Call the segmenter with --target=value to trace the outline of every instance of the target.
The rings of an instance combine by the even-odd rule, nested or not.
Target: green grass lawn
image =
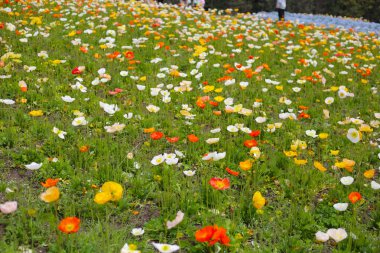
[[[378,35],[262,19],[246,14],[165,6],[155,7],[136,2],[111,1],[80,6],[76,1],[55,1],[2,4],[0,16],[0,252],[186,252],[380,252],[380,205],[379,201],[380,135],[380,108],[379,89],[380,40]]]

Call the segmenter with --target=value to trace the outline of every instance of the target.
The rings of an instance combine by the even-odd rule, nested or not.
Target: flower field
[[[186,8],[170,5],[148,5],[135,1],[54,1],[2,1],[0,13],[0,252],[318,252],[380,252],[380,175],[380,109],[379,88],[380,39],[377,34],[327,28],[287,21],[279,22],[249,14],[239,14],[231,10],[221,11]]]

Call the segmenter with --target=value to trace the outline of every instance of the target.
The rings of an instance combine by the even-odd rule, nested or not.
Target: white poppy
[[[159,77],[161,79],[166,77],[167,76],[163,73],[159,73],[156,75],[158,79]]]
[[[99,104],[101,108],[103,108],[104,111],[109,114],[112,115],[118,111],[120,110],[117,105],[113,104],[110,104],[104,103],[100,101]]]
[[[106,72],[105,68],[102,68],[98,70],[98,74],[101,76],[105,74]]]
[[[219,133],[221,130],[221,128],[218,128],[210,130],[211,133]]]
[[[73,98],[67,95],[63,96],[60,98],[65,102],[71,103],[71,102],[75,101],[75,98]]]
[[[325,242],[329,240],[329,235],[326,233],[319,231],[314,235],[316,236],[316,240],[320,242]]]
[[[27,165],[25,165],[26,169],[31,170],[38,170],[40,167],[41,169],[42,163],[37,163],[33,162]]]
[[[215,152],[211,152],[206,155],[202,157],[202,160],[206,160],[217,161],[222,159],[225,158],[226,154],[226,152],[219,153]]]
[[[151,105],[149,105],[145,108],[150,112],[157,113],[160,109],[160,108],[156,106],[149,104]]]
[[[186,156],[181,152],[181,151],[175,150],[175,153],[178,157],[182,158]]]
[[[306,135],[312,137],[312,138],[316,138],[319,136],[317,135],[315,130],[306,130]]]
[[[301,88],[299,87],[293,87],[292,90],[297,93],[301,91]]]
[[[164,253],[171,253],[179,250],[181,248],[177,245],[164,244],[158,243],[154,243],[154,242],[152,243],[153,245],[159,252]]]
[[[134,236],[142,236],[144,234],[144,230],[141,228],[133,228],[131,232]]]
[[[354,178],[350,176],[345,176],[347,177],[342,177],[340,180],[340,181],[342,184],[348,186],[346,185],[350,185],[354,182]]]
[[[334,102],[334,98],[332,97],[327,97],[325,100],[325,104],[329,105],[333,103]]]
[[[128,71],[121,71],[120,74],[123,78],[124,77],[128,76]]]
[[[230,125],[228,127],[227,125],[227,130],[230,132],[238,132],[239,130],[236,126]]]
[[[258,123],[264,123],[267,119],[264,117],[258,117],[254,120]]]
[[[127,119],[131,119],[133,117],[133,113],[131,112],[128,113],[123,115],[123,117]]]
[[[186,170],[182,172],[185,174],[185,175],[190,177],[195,175],[196,171],[194,170]]]
[[[11,99],[0,99],[0,103],[3,103],[9,105],[15,104],[15,101]]]
[[[158,155],[154,157],[153,158],[151,161],[152,164],[154,165],[158,165],[164,162],[165,161],[165,157],[161,154],[159,155]]]
[[[333,239],[337,242],[339,242],[347,238],[347,233],[344,228],[340,228],[336,229],[331,229],[327,230],[327,235],[328,233],[329,237]]]
[[[57,134],[59,138],[64,139],[65,139],[65,134],[66,136],[67,132],[61,130],[55,127],[53,127],[53,133]]]
[[[224,103],[224,104],[228,106],[232,106],[234,102],[232,101],[235,99],[231,98],[227,98],[223,101]]]
[[[213,144],[219,142],[219,138],[210,138],[206,140],[206,143],[209,144]]]
[[[380,188],[380,184],[374,181],[371,181],[371,188],[375,190],[379,190]]]
[[[348,207],[348,203],[337,203],[332,206],[338,211],[346,211],[346,210]]]
[[[354,143],[358,143],[360,140],[360,132],[354,128],[350,128],[347,133],[347,137],[350,141]]]
[[[120,253],[141,253],[141,251],[139,250],[134,249],[136,248],[135,245],[131,245],[131,246],[126,243],[121,250]]]
[[[125,127],[126,126],[125,124],[115,123],[111,126],[105,126],[104,129],[109,133],[113,133],[122,131]]]
[[[72,123],[73,126],[87,125],[88,122],[86,121],[85,117],[81,116],[82,117],[78,117],[73,120]]]

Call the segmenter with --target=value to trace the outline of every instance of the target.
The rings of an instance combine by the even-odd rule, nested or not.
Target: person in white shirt
[[[278,11],[279,21],[283,21],[285,18],[286,1],[287,0],[277,0],[276,5],[276,10]]]

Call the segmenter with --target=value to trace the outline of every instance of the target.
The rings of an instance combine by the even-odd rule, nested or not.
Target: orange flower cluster
[[[196,231],[195,236],[196,240],[199,242],[207,242],[209,246],[213,246],[215,244],[219,242],[221,244],[227,246],[229,246],[230,239],[227,235],[227,231],[225,228],[215,225],[213,226],[207,226],[201,229]]]

